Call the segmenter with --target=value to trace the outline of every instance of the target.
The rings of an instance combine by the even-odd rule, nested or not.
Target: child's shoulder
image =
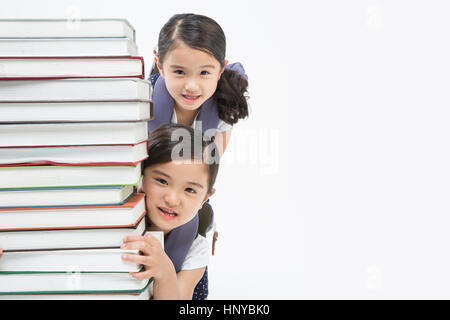
[[[160,73],[153,73],[155,74],[151,74],[148,80],[151,82],[152,87],[154,87],[156,82],[160,75]]]

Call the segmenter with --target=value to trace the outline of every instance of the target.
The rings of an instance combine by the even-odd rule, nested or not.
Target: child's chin
[[[177,227],[178,226],[167,225],[167,223],[154,223],[152,220],[152,224],[153,228],[163,232],[166,233],[170,232],[171,230]]]

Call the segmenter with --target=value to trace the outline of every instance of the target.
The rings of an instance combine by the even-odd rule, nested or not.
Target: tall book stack
[[[142,235],[145,231],[145,196],[135,190],[141,178],[141,163],[147,157],[148,141],[147,121],[152,118],[151,85],[144,78],[144,61],[137,54],[134,28],[124,19],[84,19],[77,21],[55,20],[0,20],[0,246],[4,253],[0,259],[0,299],[148,299],[151,280],[135,280],[128,273],[142,271],[142,266],[122,261],[121,256],[125,251],[119,249],[125,236],[131,234]]]

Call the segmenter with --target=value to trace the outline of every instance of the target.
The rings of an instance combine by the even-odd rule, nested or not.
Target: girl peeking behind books
[[[166,243],[168,236],[172,230],[185,224],[192,220],[203,205],[215,191],[213,187],[219,169],[219,157],[217,148],[214,142],[204,139],[202,132],[181,124],[166,124],[153,131],[150,136],[149,157],[145,160],[143,168],[144,173],[142,191],[146,194],[147,222],[147,231],[164,231],[165,238],[165,246],[177,246],[176,238]],[[195,287],[203,275],[209,260],[209,246],[205,237],[199,234],[194,235],[191,246],[182,263],[181,269],[177,272],[171,259],[166,253],[158,239],[150,234],[142,236],[126,236],[121,249],[139,250],[139,254],[124,254],[122,258],[126,261],[141,264],[145,267],[145,271],[130,274],[137,279],[143,279],[154,278],[153,289],[153,299],[192,299]]]
[[[154,64],[149,79],[153,87],[152,99],[154,104],[154,117],[148,124],[150,132],[165,123],[178,123],[187,125],[204,132],[207,137],[215,138],[220,156],[223,154],[230,139],[233,126],[240,120],[248,117],[247,93],[248,79],[241,62],[230,63],[225,59],[226,53],[226,38],[224,32],[218,23],[211,18],[201,15],[188,13],[173,15],[162,28],[159,34],[157,50],[154,51],[155,55]],[[205,233],[212,228],[214,217],[214,213],[210,204],[206,203],[201,209],[198,216],[173,231],[170,236],[178,239],[177,254],[169,253],[177,271],[192,244],[192,235],[197,233],[198,225],[202,226],[204,220],[211,222],[205,228]],[[205,299],[208,294],[208,278],[206,269],[203,277],[194,291],[193,299],[198,300]],[[205,218],[199,222],[199,216]]]

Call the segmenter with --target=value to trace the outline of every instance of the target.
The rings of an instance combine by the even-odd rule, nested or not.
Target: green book
[[[147,289],[154,278],[139,280],[135,279],[127,273],[81,273],[61,272],[59,273],[48,273],[0,274],[0,298],[4,295],[31,295],[54,294],[140,294]]]

